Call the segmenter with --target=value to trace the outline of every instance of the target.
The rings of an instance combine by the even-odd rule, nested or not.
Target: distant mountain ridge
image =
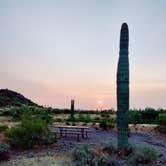
[[[25,97],[21,94],[11,90],[7,89],[0,89],[0,107],[15,106],[28,105],[33,106],[37,106],[37,104],[33,102],[29,99]]]

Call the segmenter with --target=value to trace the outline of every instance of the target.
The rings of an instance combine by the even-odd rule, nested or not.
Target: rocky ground
[[[24,151],[20,152],[15,152],[11,153],[12,158],[11,159],[11,160],[6,162],[0,163],[0,165],[5,166],[34,166],[38,165],[43,166],[49,166],[53,165],[62,166],[68,166],[72,165],[72,158],[71,153],[76,144],[80,143],[82,144],[86,143],[87,144],[91,144],[95,145],[100,143],[105,142],[111,139],[115,144],[116,146],[117,142],[117,134],[116,130],[102,131],[104,130],[97,130],[93,127],[88,139],[81,140],[79,143],[76,138],[63,138],[59,139],[57,143],[49,147],[44,147],[33,150]],[[158,164],[154,166],[162,166],[166,165],[166,140],[164,135],[157,135],[148,131],[149,132],[141,131],[132,131],[129,138],[129,142],[132,144],[139,145],[143,145],[143,144],[152,146],[158,151],[159,159]]]

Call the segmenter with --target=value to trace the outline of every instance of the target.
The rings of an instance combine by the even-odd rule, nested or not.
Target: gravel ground
[[[0,163],[0,165],[5,166],[57,166],[68,166],[72,165],[72,161],[71,152],[74,146],[79,143],[86,144],[95,144],[93,145],[99,144],[103,142],[105,142],[111,139],[115,144],[116,146],[117,144],[117,132],[114,130],[105,131],[101,130],[95,130],[93,127],[88,139],[80,140],[82,141],[78,142],[76,138],[63,138],[59,139],[57,143],[51,147],[34,150],[33,151],[31,150],[22,152],[14,153],[12,156],[11,160],[6,162]],[[160,163],[163,163],[163,166],[166,164],[166,140],[164,136],[151,136],[153,135],[149,133],[133,132],[132,132],[129,138],[129,142],[132,144],[138,145],[142,145],[144,144],[152,146],[157,150],[160,157]]]
[[[20,159],[15,159],[5,162],[1,163],[0,165],[3,166],[72,166],[72,163],[70,159],[63,158],[65,157],[63,156],[46,156],[42,157],[35,157],[31,158],[23,157]]]

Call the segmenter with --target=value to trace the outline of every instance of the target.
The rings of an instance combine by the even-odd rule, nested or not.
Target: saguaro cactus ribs
[[[74,105],[75,101],[73,100],[71,100],[71,111],[70,109],[71,113],[71,118],[74,118]]]
[[[120,37],[120,46],[119,57],[117,73],[117,115],[117,119],[118,137],[118,147],[119,149],[123,149],[127,147],[128,143],[128,119],[129,101],[129,65],[128,52],[129,38],[128,25],[125,23],[123,23],[121,28]]]

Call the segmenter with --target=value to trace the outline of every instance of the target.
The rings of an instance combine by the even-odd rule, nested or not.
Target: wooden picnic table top
[[[57,128],[67,128],[80,129],[90,129],[90,127],[84,126],[66,126],[68,125],[64,126],[62,125],[56,126],[58,125],[52,125],[52,127]]]

